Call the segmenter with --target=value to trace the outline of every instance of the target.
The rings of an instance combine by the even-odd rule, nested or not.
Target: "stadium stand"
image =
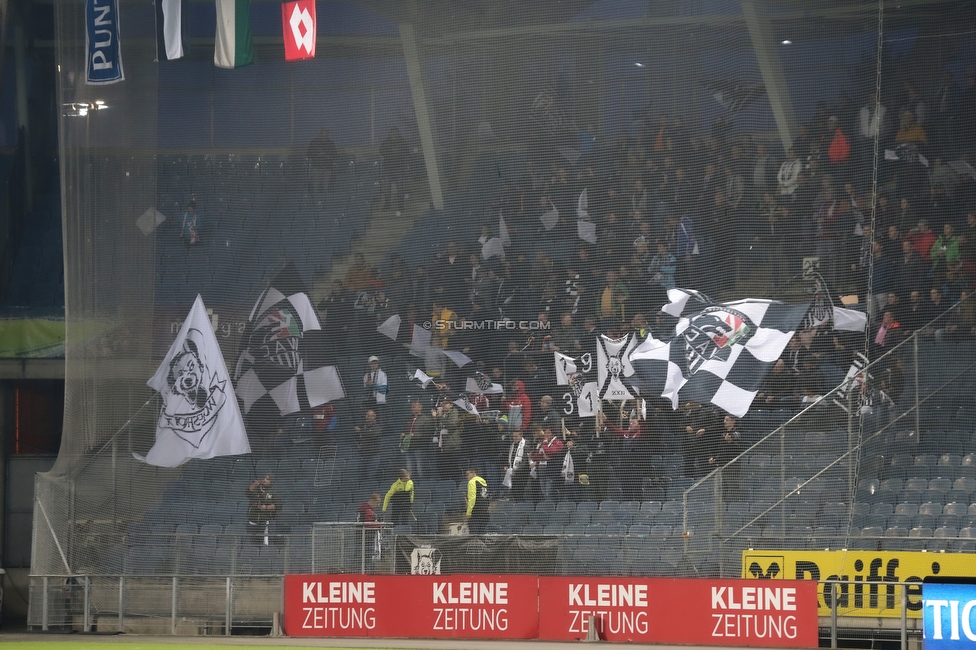
[[[798,124],[786,124],[774,83],[715,85],[708,77],[762,76],[742,25],[710,31],[717,39],[692,71],[671,50],[660,101],[647,97],[643,55],[603,57],[596,99],[584,97],[583,57],[544,91],[527,76],[502,84],[430,27],[423,54],[454,89],[433,85],[431,117],[417,120],[398,54],[371,49],[367,74],[339,65],[341,46],[314,72],[294,72],[275,58],[217,77],[194,59],[182,74],[138,50],[131,61],[153,88],[140,94],[120,85],[106,114],[125,115],[113,132],[96,109],[83,120],[64,115],[63,191],[45,194],[28,220],[3,299],[4,307],[66,306],[72,315],[64,442],[56,470],[39,478],[37,502],[50,508],[52,524],[35,529],[36,577],[71,575],[257,577],[312,571],[407,573],[413,547],[463,537],[469,467],[477,467],[492,491],[486,535],[512,552],[503,562],[482,549],[444,552],[452,571],[489,572],[530,565],[536,573],[625,576],[740,576],[743,549],[842,549],[971,552],[976,538],[976,323],[973,302],[976,183],[963,165],[974,143],[962,104],[937,117],[934,79],[949,70],[959,97],[972,53],[934,60],[916,53],[903,71],[896,58],[838,86],[846,62],[822,72],[788,59]],[[813,304],[803,322],[790,327],[747,413],[736,419],[707,399],[670,402],[658,390],[582,410],[584,386],[618,374],[600,340],[669,338],[680,321],[661,309],[674,287],[699,290],[719,302],[744,298]],[[252,453],[192,460],[176,468],[142,464],[167,410],[144,384],[164,359],[196,296],[204,297],[242,414]],[[407,467],[414,485],[408,521],[366,519],[362,505]],[[340,142],[326,188],[306,141],[328,120]],[[552,23],[590,38],[588,12],[621,21],[617,3],[588,3]],[[339,398],[313,404],[312,368],[335,368]],[[851,40],[875,57],[874,10],[860,9]],[[835,329],[841,298],[867,322],[860,332]],[[710,11],[703,4],[655,17],[693,25]],[[528,70],[552,70],[550,57],[518,43]],[[379,133],[389,122],[406,133],[406,150],[396,154]],[[624,21],[602,25],[659,60]],[[273,515],[262,514],[251,487],[266,478]],[[60,43],[65,69],[79,75],[77,44]],[[894,9],[899,42],[915,42],[914,26]],[[577,367],[558,383],[554,352],[570,356]],[[527,442],[509,489],[504,479],[517,454],[516,428]],[[542,39],[575,61],[577,48],[548,33]],[[497,324],[486,328],[441,329],[442,321]],[[253,105],[220,119],[219,108],[245,99]],[[814,60],[825,59],[826,34],[817,33]],[[255,128],[233,132],[244,114],[254,117]],[[393,336],[378,331],[396,316]],[[912,88],[925,82],[927,105]],[[65,35],[79,26],[65,13]],[[258,86],[276,97],[251,98]],[[388,383],[378,383],[373,354]]]

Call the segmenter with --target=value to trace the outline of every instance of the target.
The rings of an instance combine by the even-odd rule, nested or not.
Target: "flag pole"
[[[110,445],[115,442],[117,438],[147,406],[159,397],[159,393],[155,393],[134,413],[130,417],[92,456],[87,465],[82,470],[82,472],[89,467],[100,454]]]

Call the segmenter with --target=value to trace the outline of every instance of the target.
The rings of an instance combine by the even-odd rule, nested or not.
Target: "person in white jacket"
[[[874,151],[874,139],[878,139],[879,156],[883,158],[885,141],[888,134],[887,129],[888,125],[886,118],[887,110],[885,106],[879,102],[877,92],[873,92],[868,103],[861,108],[859,112],[857,149],[856,153],[861,169],[869,169],[873,163]]]
[[[380,362],[378,357],[374,355],[369,357],[368,362],[368,370],[365,374],[363,380],[363,384],[365,391],[364,403],[364,408],[370,408],[381,407],[386,404],[388,391],[388,381],[387,374],[380,367]]]
[[[512,441],[509,449],[503,485],[509,488],[509,494],[511,499],[518,501],[524,498],[525,487],[529,476],[525,461],[525,450],[526,442],[520,430],[516,429],[512,433]]]

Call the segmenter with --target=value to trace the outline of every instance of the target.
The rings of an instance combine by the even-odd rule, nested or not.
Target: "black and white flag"
[[[298,278],[294,267],[289,264],[275,279],[271,286],[259,296],[249,316],[234,374],[238,394],[244,405],[244,413],[248,413],[257,401],[268,395],[283,416],[345,397],[345,392],[336,366],[307,367],[316,365],[310,354],[308,339],[310,333],[321,329],[316,313]]]
[[[651,335],[629,355],[635,373],[628,383],[638,387],[643,395],[654,394],[669,400],[676,409],[681,402],[712,404],[737,417],[745,416],[768,372],[779,358],[808,312],[810,304],[789,305],[773,300],[749,299],[720,304],[711,303],[697,292],[674,289],[668,292],[671,303],[662,310],[680,318],[671,337],[656,339]]]
[[[162,404],[157,423],[155,444],[144,457],[133,454],[138,460],[161,467],[176,467],[193,458],[204,459],[227,455],[247,454],[251,451],[244,425],[227,368],[201,297],[198,295],[174,342],[154,375],[146,384],[161,394]]]
[[[563,412],[567,415],[571,415],[575,410],[580,417],[593,417],[600,409],[600,383],[586,377],[592,368],[592,358],[591,353],[587,352],[577,359],[558,352],[554,352],[554,361],[556,381],[558,386],[570,386],[570,391],[563,394],[565,405]]]
[[[628,334],[618,339],[611,339],[603,335],[597,338],[598,367],[598,394],[601,399],[613,401],[621,401],[634,399],[634,395],[623,380],[632,376],[635,370],[630,361],[631,354],[637,345],[632,334]]]
[[[571,384],[571,378],[577,371],[577,364],[574,358],[559,352],[554,352],[554,362],[556,381],[557,385],[563,386]]]

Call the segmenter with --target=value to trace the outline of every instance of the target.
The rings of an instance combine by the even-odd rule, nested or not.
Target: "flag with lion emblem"
[[[176,467],[193,458],[204,459],[227,455],[247,454],[251,452],[241,414],[227,368],[202,299],[198,295],[176,339],[155,374],[146,384],[160,393],[162,403],[157,423],[155,444],[144,457],[134,454],[137,459],[156,466]]]

